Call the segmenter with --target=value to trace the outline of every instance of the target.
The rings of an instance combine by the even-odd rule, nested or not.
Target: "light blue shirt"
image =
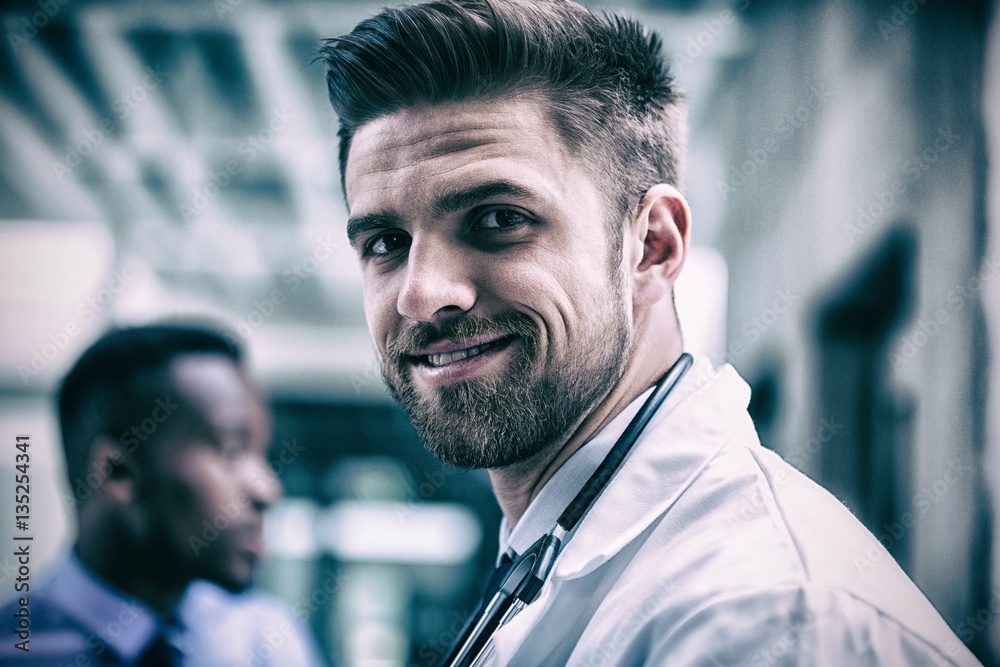
[[[75,555],[70,555],[56,570],[55,574],[42,588],[28,593],[31,623],[30,654],[14,647],[12,621],[18,605],[16,600],[5,604],[0,611],[0,628],[8,639],[0,645],[0,664],[35,665],[133,665],[160,631],[184,654],[184,665],[191,667],[231,667],[246,665],[293,667],[318,667],[323,664],[311,636],[285,605],[269,595],[256,591],[232,594],[211,583],[198,581],[188,587],[174,617],[164,618],[140,601],[115,589],[86,568]]]

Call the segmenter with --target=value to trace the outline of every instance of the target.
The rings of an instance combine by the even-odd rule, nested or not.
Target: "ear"
[[[690,210],[684,197],[673,186],[660,183],[649,189],[641,202],[632,225],[633,240],[642,247],[641,257],[633,270],[633,299],[636,304],[652,304],[659,301],[669,294],[684,264],[690,241]]]
[[[95,490],[115,504],[127,507],[132,503],[136,495],[139,473],[134,454],[122,444],[105,437],[100,437],[92,443],[87,468],[87,481],[89,485],[94,478],[98,481]]]

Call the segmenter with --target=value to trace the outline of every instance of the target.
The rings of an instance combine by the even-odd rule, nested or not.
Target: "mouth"
[[[263,531],[260,525],[256,524],[237,526],[230,528],[236,531],[236,537],[235,541],[238,549],[243,553],[251,557],[256,560],[262,559],[265,555],[265,550],[263,536]]]
[[[464,360],[507,345],[513,340],[514,336],[507,336],[483,343],[450,351],[411,356],[416,363],[438,368]]]
[[[482,339],[472,339],[456,343],[447,341],[433,345],[407,357],[411,367],[422,381],[434,385],[440,386],[476,378],[482,374],[496,370],[498,360],[506,359],[509,363],[510,355],[505,353],[517,342],[518,335],[507,335],[486,340]]]

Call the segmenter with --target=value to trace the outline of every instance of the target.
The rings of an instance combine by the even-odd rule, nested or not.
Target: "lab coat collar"
[[[521,555],[540,537],[552,529],[563,511],[572,501],[583,486],[604,459],[653,390],[651,388],[629,404],[589,441],[570,457],[555,473],[531,503],[514,528],[510,529],[505,517],[501,520],[498,560],[510,549]]]
[[[749,386],[728,364],[716,370],[707,359],[699,358],[651,421],[621,468],[567,543],[555,567],[554,578],[571,579],[584,576],[609,560],[668,510],[734,436],[743,442],[748,439],[737,436],[748,428],[753,434],[753,425],[746,411],[750,396]]]

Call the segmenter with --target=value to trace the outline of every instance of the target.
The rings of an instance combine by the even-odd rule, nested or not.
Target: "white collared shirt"
[[[779,665],[979,665],[977,661],[877,541],[840,502],[760,444],[746,409],[750,389],[729,365],[715,371],[707,360],[698,360],[653,419],[616,476],[566,545],[538,599],[497,632],[484,664],[525,666],[538,665],[748,665],[752,667]],[[510,535],[501,535],[501,545],[527,546],[549,529],[631,418],[615,419],[594,440],[593,453],[585,446],[566,463],[571,466],[552,491],[543,489]],[[627,409],[634,415],[642,396]]]

